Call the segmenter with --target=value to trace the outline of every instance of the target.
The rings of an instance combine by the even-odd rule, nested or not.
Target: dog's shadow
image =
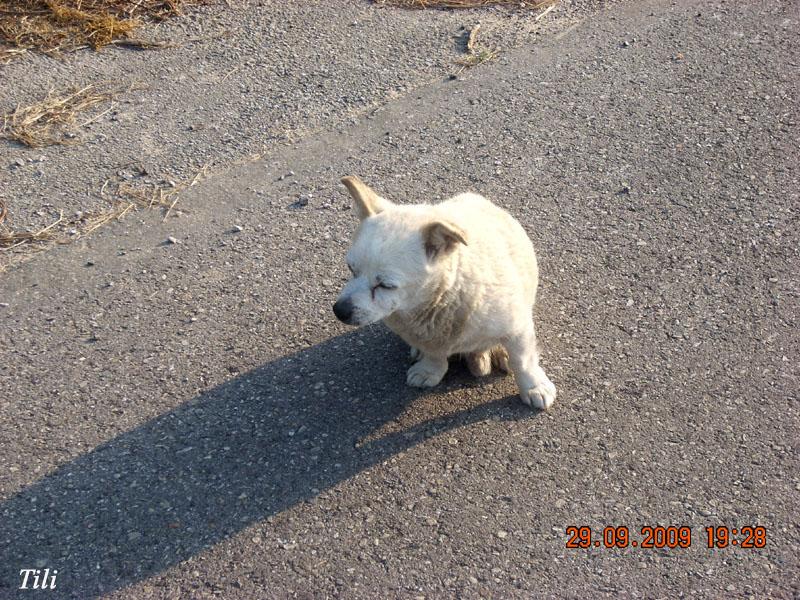
[[[443,405],[415,417],[418,424],[403,428],[384,427],[406,411],[421,392],[405,386],[406,347],[381,326],[348,333],[241,375],[71,461],[0,505],[0,596],[11,596],[21,583],[20,569],[49,567],[58,570],[59,597],[93,597],[149,577],[233,535],[253,523],[274,515],[441,431],[490,418],[521,419],[536,414],[509,397],[455,411]],[[448,376],[448,387],[461,385],[469,379],[462,368]]]

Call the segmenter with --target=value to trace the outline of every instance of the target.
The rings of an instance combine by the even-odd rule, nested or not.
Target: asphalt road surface
[[[164,223],[157,213],[140,213],[77,242],[40,255],[5,274],[0,282],[0,598],[451,598],[612,597],[791,598],[800,595],[800,465],[798,459],[798,277],[800,5],[796,2],[708,2],[681,0],[626,3],[454,80],[442,78],[362,115],[205,181],[186,192],[187,216]],[[347,273],[344,256],[355,222],[339,176],[356,173],[388,197],[404,202],[437,200],[467,189],[485,194],[517,216],[536,243],[542,276],[536,315],[545,368],[560,392],[548,414],[521,405],[511,377],[477,381],[456,363],[438,388],[424,392],[404,386],[407,348],[380,325],[352,331],[335,320],[330,308]],[[646,548],[647,527],[691,527],[690,547]],[[20,590],[20,569],[58,570],[55,591]],[[707,547],[708,526],[737,529],[726,548]],[[605,547],[603,533],[606,527],[629,528],[629,547]],[[566,548],[570,526],[591,528],[591,548]],[[763,527],[764,548],[746,548],[747,527]]]
[[[592,19],[594,11],[620,0],[560,0],[552,11],[492,9],[442,11],[402,10],[366,0],[240,0],[212,0],[206,5],[192,8],[184,17],[171,19],[137,30],[136,36],[170,44],[168,49],[146,52],[115,48],[78,52],[54,59],[31,52],[0,66],[0,114],[40,101],[49,91],[90,86],[114,92],[113,101],[77,115],[76,144],[27,148],[3,142],[0,146],[0,199],[9,207],[5,224],[36,231],[49,225],[63,212],[67,237],[76,238],[86,216],[108,207],[119,183],[137,188],[191,180],[201,168],[212,175],[319,131],[357,122],[358,116],[459,70],[456,60],[464,59],[469,31],[479,22],[478,47],[510,49],[535,44],[541,36],[561,32],[578,22]],[[0,254],[0,270],[19,256]],[[180,202],[173,215],[187,208]]]

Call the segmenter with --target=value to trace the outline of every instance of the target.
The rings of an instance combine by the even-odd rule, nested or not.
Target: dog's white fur
[[[557,390],[540,366],[532,313],[538,285],[538,268],[533,246],[522,227],[511,215],[478,194],[464,193],[436,205],[397,205],[381,197],[354,176],[341,179],[353,197],[355,210],[361,221],[346,259],[353,275],[339,296],[337,316],[345,314],[347,323],[361,326],[381,320],[412,347],[412,358],[418,359],[408,371],[407,384],[427,388],[438,384],[448,369],[448,356],[464,354],[471,372],[478,376],[490,374],[493,365],[515,374],[523,403],[546,410],[555,400]]]

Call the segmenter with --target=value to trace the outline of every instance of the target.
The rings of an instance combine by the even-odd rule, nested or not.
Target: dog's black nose
[[[350,299],[339,299],[333,306],[333,312],[339,320],[345,323],[350,323],[353,313],[353,306]]]

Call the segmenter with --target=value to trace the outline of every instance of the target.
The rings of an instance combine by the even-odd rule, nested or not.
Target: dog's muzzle
[[[352,301],[348,298],[344,299],[339,299],[333,306],[333,311],[336,317],[341,321],[347,324],[352,324],[353,312],[353,306]]]

